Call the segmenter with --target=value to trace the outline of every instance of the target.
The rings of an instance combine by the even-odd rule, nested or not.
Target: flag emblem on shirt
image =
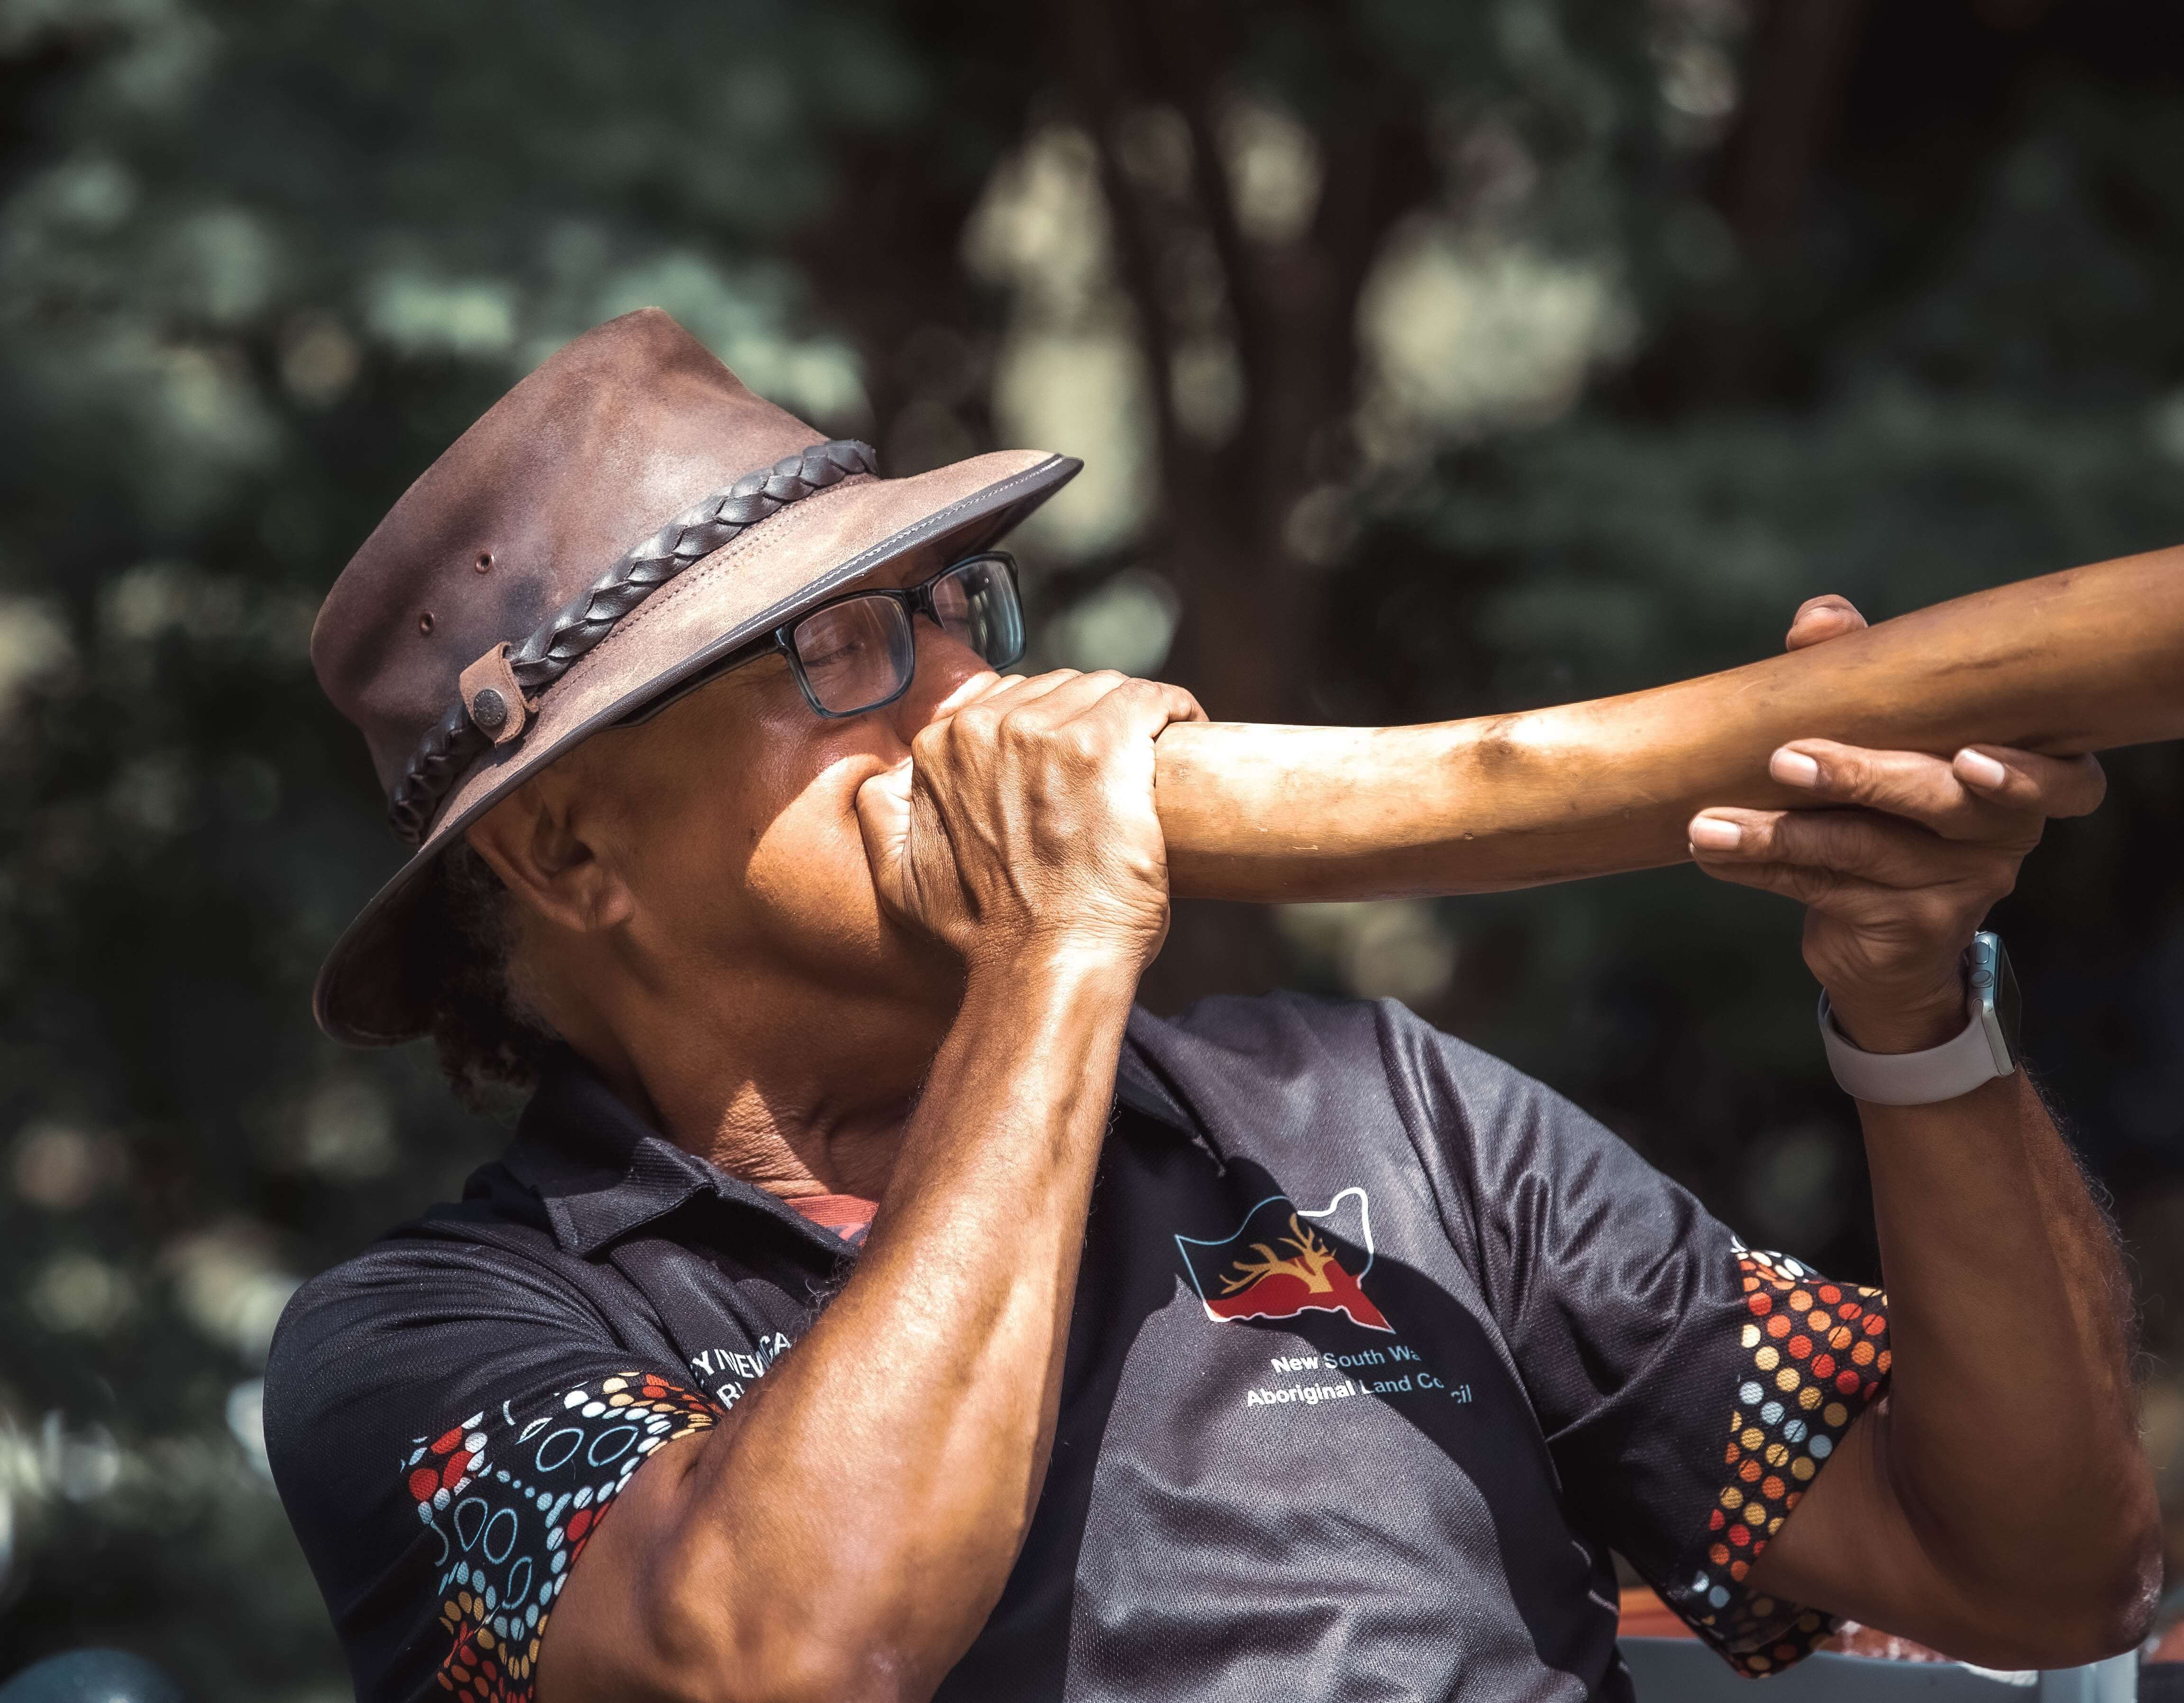
[[[1188,1274],[1210,1318],[1224,1323],[1256,1318],[1279,1320],[1312,1311],[1337,1312],[1370,1329],[1390,1332],[1393,1328],[1360,1286],[1373,1259],[1368,1199],[1362,1187],[1342,1189],[1320,1210],[1302,1209],[1286,1196],[1272,1196],[1254,1206],[1232,1235],[1212,1240],[1176,1236]],[[1336,1243],[1362,1250],[1353,1273]]]

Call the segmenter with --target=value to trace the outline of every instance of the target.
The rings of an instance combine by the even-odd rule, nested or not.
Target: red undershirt
[[[833,1231],[842,1240],[854,1247],[862,1245],[877,1211],[877,1202],[847,1194],[824,1194],[786,1198],[785,1203],[805,1219]]]

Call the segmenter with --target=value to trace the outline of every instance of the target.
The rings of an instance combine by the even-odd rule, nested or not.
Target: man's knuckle
[[[1959,930],[1966,907],[1964,897],[1945,890],[1930,888],[1918,890],[1911,895],[1905,908],[1915,933],[1928,939],[1944,937]]]
[[[1978,891],[1990,903],[2008,896],[2015,890],[2021,860],[2017,857],[2006,855],[1992,857],[1986,861],[1977,885]]]
[[[1833,895],[1836,883],[1824,872],[1804,868],[1791,868],[1786,872],[1784,884],[1788,895],[1797,902],[1809,906],[1825,902]]]
[[[1869,754],[1854,747],[1841,747],[1829,754],[1823,763],[1824,769],[1838,790],[1867,796],[1876,790],[1878,778],[1875,766]]]
[[[1886,855],[1886,840],[1871,820],[1857,816],[1844,815],[1825,818],[1806,827],[1808,861],[1830,871],[1869,870]]]
[[[1869,866],[1882,855],[1888,841],[1878,822],[1864,815],[1844,815],[1827,819],[1822,829],[1832,856],[1830,861],[1839,865]]]

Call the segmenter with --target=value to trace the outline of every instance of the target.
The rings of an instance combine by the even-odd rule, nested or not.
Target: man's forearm
[[[2151,1479],[2137,1443],[2131,1398],[2127,1293],[2109,1230],[2037,1094],[2020,1071],[1953,1101],[1909,1108],[1863,1104],[1894,1357],[1888,1400],[1861,1420],[1762,1566],[1764,1583],[1996,1666],[2054,1666],[2120,1647],[2158,1578]]]
[[[2133,1552],[2132,1533],[2148,1531],[2153,1488],[2137,1443],[2130,1383],[2128,1292],[2108,1227],[2037,1093],[2022,1070],[1958,1099],[1920,1108],[1862,1105],[1895,1354],[1892,1399],[1880,1428],[1888,1470],[1910,1518],[1969,1589],[1988,1593],[2038,1578],[2040,1610],[2057,1621],[2109,1616],[2148,1557]]]
[[[632,1484],[644,1516],[623,1505],[599,1533],[645,1575],[624,1599],[652,1623],[625,1628],[646,1644],[663,1690],[695,1696],[924,1696],[983,1625],[1017,1551],[1045,1471],[1089,1193],[1112,1103],[1113,1074],[1134,981],[1128,968],[1081,959],[972,980],[961,1012],[935,1061],[869,1241],[852,1277],[806,1336],[723,1428],[655,1464],[660,1480]],[[590,1695],[574,1683],[593,1663],[571,1654],[554,1683],[553,1703]],[[622,1642],[613,1678],[627,1695],[634,1649]],[[549,1646],[549,1658],[595,1644],[589,1635]]]

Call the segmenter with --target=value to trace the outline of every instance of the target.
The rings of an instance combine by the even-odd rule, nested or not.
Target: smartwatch
[[[1910,1053],[1873,1053],[1857,1047],[1837,1030],[1825,992],[1819,1001],[1819,1028],[1830,1069],[1840,1087],[1859,1100],[1889,1105],[1924,1105],[1958,1097],[1987,1081],[2012,1074],[2017,1068],[2020,1002],[2018,986],[2005,950],[1996,933],[1981,931],[1965,955],[1968,1025],[1958,1036],[1936,1047]]]

